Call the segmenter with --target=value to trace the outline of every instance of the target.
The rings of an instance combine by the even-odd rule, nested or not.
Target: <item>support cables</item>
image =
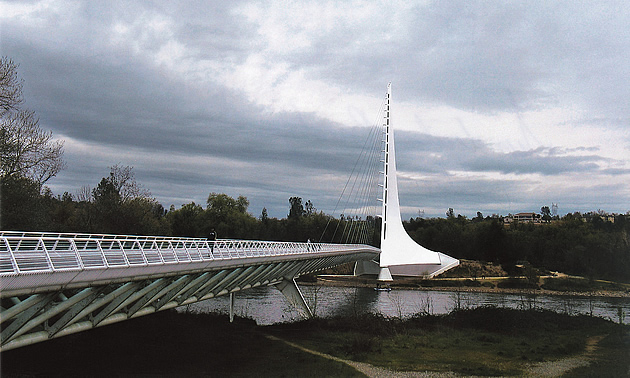
[[[383,164],[383,120],[386,108],[386,97],[381,104],[376,118],[369,131],[357,160],[337,202],[332,214],[341,214],[341,219],[337,220],[331,240],[343,243],[351,243],[372,244],[377,224],[376,216],[379,212],[380,207],[377,200],[380,193],[379,185],[382,180],[381,168]],[[323,238],[334,219],[331,217],[322,235]]]

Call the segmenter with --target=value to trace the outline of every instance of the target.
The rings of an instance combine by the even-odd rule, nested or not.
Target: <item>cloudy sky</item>
[[[396,129],[400,192],[404,216],[443,216],[449,207],[466,216],[515,213],[558,204],[558,213],[599,210],[624,213],[630,209],[630,9],[625,1],[231,1],[0,1],[0,53],[19,63],[27,107],[37,112],[42,127],[64,141],[67,169],[47,183],[56,194],[96,185],[114,164],[133,166],[138,181],[167,208],[193,202],[204,204],[209,192],[247,196],[254,217],[266,206],[271,216],[286,217],[290,195],[310,199],[318,210],[331,213],[384,97],[388,81],[393,83],[392,123]]]

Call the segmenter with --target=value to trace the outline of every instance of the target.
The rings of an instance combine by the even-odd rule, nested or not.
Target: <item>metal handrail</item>
[[[215,241],[199,238],[191,238],[156,236],[31,232],[0,231],[0,277],[26,274],[49,273],[60,271],[78,271],[117,268],[140,267],[174,264],[186,264],[219,260],[227,260],[288,255],[356,251],[357,247],[378,250],[374,247],[351,244],[306,243],[220,239]]]

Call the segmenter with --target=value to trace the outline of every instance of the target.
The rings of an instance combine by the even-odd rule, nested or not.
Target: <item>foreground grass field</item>
[[[303,352],[280,342],[269,340],[251,320],[237,319],[230,324],[226,316],[189,314],[166,311],[29,346],[1,353],[1,377],[221,377],[255,377],[336,376],[359,377],[363,375],[345,364],[332,361]]]
[[[574,366],[589,365],[580,369],[580,376],[627,376],[630,368],[628,340],[625,335],[627,328],[602,319],[583,316],[569,316],[546,311],[523,311],[499,308],[478,308],[471,310],[462,310],[443,316],[421,316],[404,321],[368,315],[355,318],[333,319],[317,319],[305,322],[276,326],[268,331],[284,339],[293,341],[308,348],[342,358],[365,362],[397,371],[427,371],[450,372],[466,375],[497,376],[508,376],[528,374],[534,367],[545,367],[551,372],[564,372],[558,369],[553,370],[554,362],[578,356],[573,360]]]
[[[627,327],[597,318],[563,315],[544,311],[522,311],[499,308],[479,308],[438,316],[421,316],[404,321],[372,315],[332,319],[315,319],[298,323],[259,327],[251,321],[239,319],[231,325],[224,316],[179,313],[172,311],[160,313],[2,353],[2,377],[29,376],[188,376],[285,377],[308,376],[351,377],[364,375],[339,359],[357,361],[396,371],[420,371],[451,372],[464,375],[518,376],[531,373],[535,368],[543,377],[559,372],[578,377],[626,377],[630,369]],[[570,362],[571,370],[553,368]],[[314,355],[303,348],[325,354]]]

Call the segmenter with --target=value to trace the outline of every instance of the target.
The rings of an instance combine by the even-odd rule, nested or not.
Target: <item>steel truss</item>
[[[202,239],[172,238],[136,236],[0,232],[0,299],[1,350],[7,350],[78,332],[140,316],[263,285],[275,285],[299,309],[306,315],[311,314],[294,280],[298,276],[350,262],[374,259],[380,250],[369,246],[310,243],[291,243],[227,240],[212,242]]]

